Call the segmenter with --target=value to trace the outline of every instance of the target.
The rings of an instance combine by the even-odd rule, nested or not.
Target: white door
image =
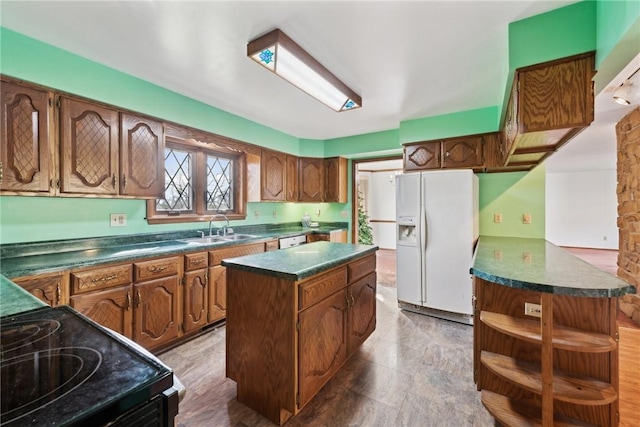
[[[421,243],[420,234],[420,188],[421,184],[420,173],[411,173],[398,176],[396,184],[396,269],[397,299],[401,301],[422,306],[424,290],[422,275],[422,264],[420,252]]]
[[[458,170],[454,171],[442,171],[426,172],[422,174],[423,196],[426,216],[426,247],[424,256],[426,281],[426,291],[425,306],[440,310],[468,314],[472,314],[470,273],[473,245],[474,215],[473,205],[474,201],[473,184],[474,177],[471,170]]]

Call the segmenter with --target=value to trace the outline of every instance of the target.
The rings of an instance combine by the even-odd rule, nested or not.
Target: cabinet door
[[[164,134],[162,124],[154,120],[122,113],[121,118],[121,137],[120,166],[121,180],[120,194],[135,196],[142,198],[164,198]]]
[[[63,290],[65,287],[65,277],[62,275],[56,275],[56,276],[33,278],[26,277],[24,278],[16,279],[13,281],[39,299],[52,307],[60,305],[64,303],[63,294]]]
[[[405,171],[420,170],[437,169],[441,167],[441,142],[437,141],[438,142],[425,142],[413,145],[404,145],[403,163]]]
[[[304,202],[322,202],[323,195],[324,175],[323,159],[319,158],[299,158],[299,201]]]
[[[451,139],[443,141],[443,168],[460,168],[483,167],[483,140],[482,136],[471,136]]]
[[[131,306],[131,285],[122,287],[76,295],[70,298],[70,306],[98,323],[119,333],[129,338],[132,338],[132,320],[133,318]]]
[[[210,282],[209,290],[208,321],[210,323],[226,318],[226,267],[220,266],[215,266],[210,268],[209,269],[209,284]]]
[[[286,158],[285,154],[279,152],[267,150],[262,150],[261,155],[261,199],[273,201],[286,201]]]
[[[519,131],[518,118],[518,92],[517,90],[518,86],[517,77],[518,79],[517,73],[510,93],[510,96],[506,107],[504,128],[503,130],[504,136],[500,151],[502,158],[501,165],[505,164],[510,153]]]
[[[316,393],[333,375],[341,366],[346,359],[347,353],[346,324],[347,320],[346,311],[347,303],[345,291],[340,291],[299,313],[300,326],[299,335],[299,387],[300,399],[299,408],[305,405]]]
[[[79,193],[103,195],[114,195],[118,194],[118,116],[117,111],[89,103],[67,98],[61,98],[60,116],[61,138],[61,191],[67,193]]]
[[[348,357],[368,338],[375,329],[376,323],[376,273],[372,273],[350,285],[347,290],[349,302],[348,319]]]
[[[186,332],[200,328],[204,326],[208,323],[207,311],[208,299],[207,284],[208,286],[207,269],[202,269],[184,273],[184,331]]]
[[[133,337],[136,342],[148,349],[156,348],[177,338],[179,334],[179,303],[178,298],[179,280],[177,276],[165,278],[134,285],[134,299],[135,303]]]
[[[296,156],[288,155],[286,157],[286,201],[294,202],[298,200],[299,196],[298,166],[298,159]]]
[[[0,190],[48,193],[50,180],[53,176],[53,149],[50,141],[49,128],[50,124],[49,103],[50,96],[48,92],[25,87],[9,82],[2,81],[1,90],[1,111],[2,121],[0,141],[0,161],[3,167],[3,175],[0,181]]]
[[[328,202],[347,203],[347,159],[340,157],[324,159],[324,201]]]

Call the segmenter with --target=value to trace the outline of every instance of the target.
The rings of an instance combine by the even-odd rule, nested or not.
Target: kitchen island
[[[482,403],[502,425],[617,425],[618,392],[617,297],[636,291],[634,287],[596,268],[543,239],[509,238],[481,236],[471,272],[474,276],[474,377],[478,390],[482,390]]]
[[[376,328],[376,246],[323,242],[315,242],[304,246],[222,260],[227,272],[226,374],[237,383],[237,400],[280,425],[299,412]]]

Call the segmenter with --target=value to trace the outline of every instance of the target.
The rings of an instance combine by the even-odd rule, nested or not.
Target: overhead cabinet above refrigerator
[[[398,176],[396,188],[397,260],[397,294],[400,308],[418,312],[465,323],[472,323],[472,285],[470,273],[475,243],[479,235],[478,198],[478,180],[471,170],[451,170],[408,173]]]

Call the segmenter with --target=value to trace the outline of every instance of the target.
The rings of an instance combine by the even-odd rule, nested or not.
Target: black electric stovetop
[[[53,308],[46,307],[0,319],[0,363],[1,399],[0,426],[62,426],[103,424],[173,386],[172,371],[156,359],[141,352],[117,334],[102,327],[66,306]]]

